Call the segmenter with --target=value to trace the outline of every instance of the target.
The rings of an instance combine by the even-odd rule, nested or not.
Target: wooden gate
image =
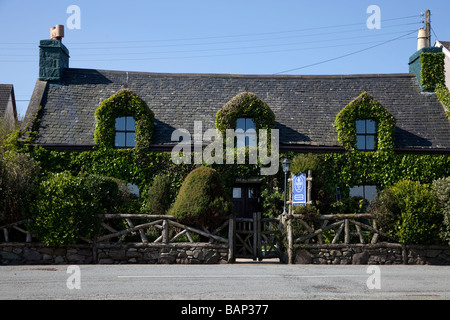
[[[280,258],[281,254],[282,237],[280,220],[276,218],[263,218],[260,212],[253,213],[253,218],[236,218],[235,233],[234,258],[249,258],[260,261],[269,258]]]

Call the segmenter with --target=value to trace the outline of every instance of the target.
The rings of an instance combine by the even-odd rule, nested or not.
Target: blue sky
[[[408,72],[408,59],[416,50],[418,29],[423,26],[421,13],[431,9],[432,40],[450,40],[450,24],[448,20],[450,1],[440,0],[417,1],[352,0],[345,1],[241,0],[218,1],[214,0],[146,0],[108,1],[98,0],[82,1],[16,0],[0,0],[0,27],[2,31],[0,38],[0,83],[12,83],[15,90],[19,115],[24,115],[38,75],[38,41],[49,38],[49,28],[57,24],[65,24],[65,37],[63,41],[70,51],[70,67],[151,72],[186,73],[267,74],[342,74],[399,73]],[[380,8],[380,29],[368,29],[366,21],[372,17],[373,12],[366,13],[371,4]],[[75,22],[73,12],[66,9],[75,4],[80,10],[80,29],[70,29],[68,23]]]

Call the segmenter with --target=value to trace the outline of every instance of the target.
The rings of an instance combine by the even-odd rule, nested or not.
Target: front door
[[[261,212],[260,185],[258,184],[241,183],[234,185],[232,193],[232,200],[236,214],[236,217],[241,218],[253,218],[253,212]]]

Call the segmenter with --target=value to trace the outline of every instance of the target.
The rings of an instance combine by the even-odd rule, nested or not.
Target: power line
[[[339,56],[329,59],[314,63],[302,66],[302,67],[295,68],[275,73],[276,74],[281,74],[306,68],[322,64],[333,61],[353,55],[372,49],[396,40],[398,40],[411,34],[417,31],[414,31],[409,33],[383,42],[363,49],[359,50],[343,55]]]

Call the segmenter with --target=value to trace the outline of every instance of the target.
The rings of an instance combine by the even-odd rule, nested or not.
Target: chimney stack
[[[69,51],[61,42],[64,35],[64,25],[55,25],[57,26],[50,29],[50,35],[51,39],[47,40],[41,40],[39,46],[40,50],[39,57],[40,57],[39,64],[39,79],[45,81],[60,82],[64,69],[69,68]]]

